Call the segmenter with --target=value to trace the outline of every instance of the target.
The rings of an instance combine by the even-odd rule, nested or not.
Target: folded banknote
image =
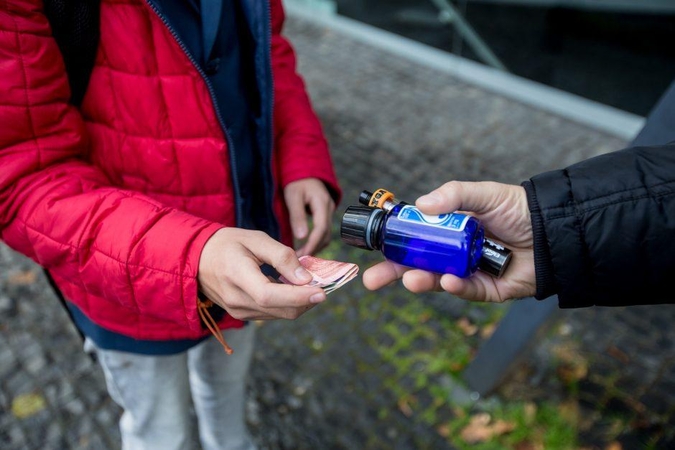
[[[359,269],[356,264],[324,259],[308,255],[299,258],[301,265],[312,275],[313,279],[308,285],[322,287],[327,294],[339,288],[350,281],[355,278],[358,273]],[[279,280],[284,283],[291,284],[286,278],[280,275]]]

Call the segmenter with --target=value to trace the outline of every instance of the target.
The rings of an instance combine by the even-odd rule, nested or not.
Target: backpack
[[[80,105],[85,94],[94,63],[100,37],[100,0],[44,0],[44,10],[52,28],[52,32],[63,57],[71,90],[71,103],[76,106]],[[62,293],[56,285],[48,270],[43,269],[46,278],[73,323],[73,318]],[[84,336],[78,327],[74,327],[80,336],[84,341]],[[94,355],[89,355],[94,359]]]
[[[53,33],[63,57],[71,90],[71,103],[77,106],[80,105],[85,94],[94,63],[100,37],[100,0],[44,0],[44,7],[45,13],[51,25]]]

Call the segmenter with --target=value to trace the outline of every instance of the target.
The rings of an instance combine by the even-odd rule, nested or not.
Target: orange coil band
[[[373,207],[382,208],[384,207],[385,202],[389,201],[393,201],[395,197],[393,193],[385,189],[379,188],[373,194],[369,202],[369,206]]]

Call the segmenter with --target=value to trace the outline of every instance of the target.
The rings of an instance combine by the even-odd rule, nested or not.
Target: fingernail
[[[430,193],[422,196],[418,198],[416,203],[422,206],[433,206],[438,204],[442,201],[441,197],[438,193],[434,192]]]
[[[326,296],[325,297],[325,293],[316,293],[310,297],[310,303],[319,303],[325,300]]]
[[[295,273],[296,277],[302,280],[310,281],[313,277],[312,276],[306,269],[302,267],[298,267],[295,271]]]

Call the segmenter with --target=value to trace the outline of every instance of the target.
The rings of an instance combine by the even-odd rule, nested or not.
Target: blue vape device
[[[480,221],[474,217],[458,213],[451,213],[434,216],[423,214],[415,206],[397,201],[389,191],[380,189],[374,193],[363,191],[359,199],[363,206],[349,206],[343,216],[341,226],[341,237],[345,243],[364,249],[381,251],[386,259],[407,266],[441,274],[449,273],[463,278],[469,276],[479,269],[496,277],[501,276],[510,261],[511,251],[485,238],[484,229]]]

